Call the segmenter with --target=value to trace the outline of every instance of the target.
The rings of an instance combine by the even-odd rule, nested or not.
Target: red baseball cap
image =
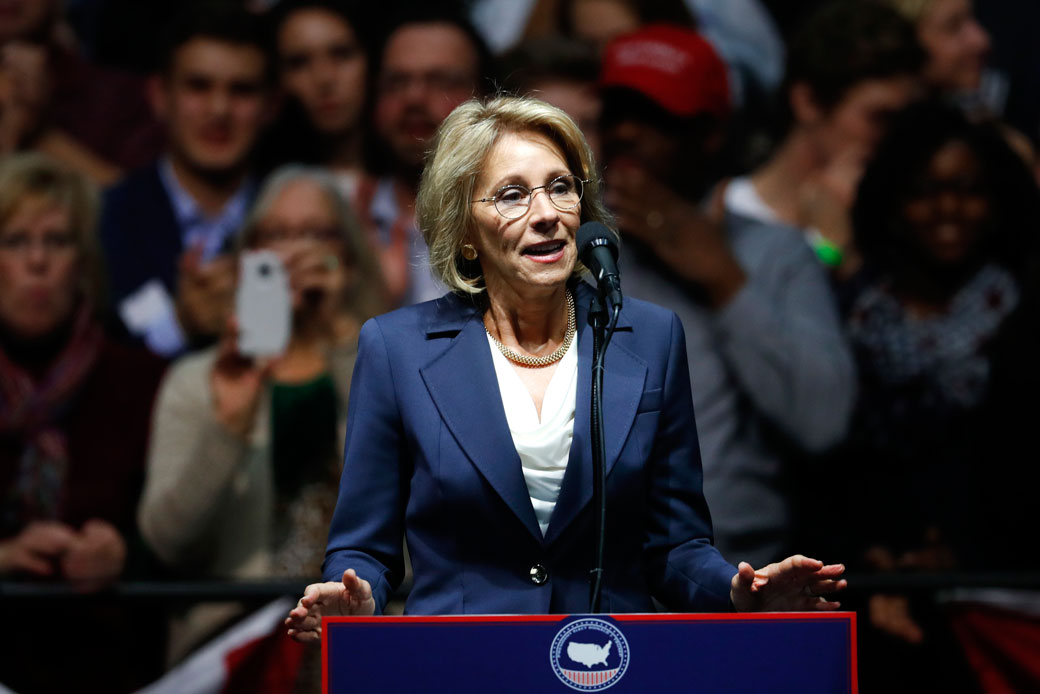
[[[625,87],[639,92],[675,116],[689,117],[706,112],[725,119],[730,113],[730,97],[726,66],[711,45],[697,32],[683,27],[665,24],[652,24],[615,38],[606,46],[600,78],[600,87]]]

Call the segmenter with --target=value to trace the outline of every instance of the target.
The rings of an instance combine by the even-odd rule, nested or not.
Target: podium
[[[323,693],[330,694],[365,692],[494,692],[530,694],[544,692],[689,692],[699,694],[855,694],[857,690],[855,612],[816,613],[663,614],[399,617],[324,617],[322,635]]]

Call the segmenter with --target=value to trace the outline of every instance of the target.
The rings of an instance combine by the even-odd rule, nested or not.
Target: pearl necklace
[[[534,357],[519,353],[507,347],[493,336],[485,323],[485,330],[488,336],[505,358],[514,363],[527,368],[539,368],[551,365],[562,359],[572,343],[576,333],[576,315],[573,295],[568,291],[566,297],[568,315],[567,324],[564,340],[558,348],[549,355]]]

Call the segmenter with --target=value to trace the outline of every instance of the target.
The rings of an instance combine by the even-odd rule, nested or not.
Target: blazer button
[[[530,568],[529,575],[531,581],[537,585],[542,585],[546,583],[548,579],[548,571],[542,564],[536,564]]]

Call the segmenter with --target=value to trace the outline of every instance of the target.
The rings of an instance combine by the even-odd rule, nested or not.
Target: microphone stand
[[[592,506],[594,514],[594,531],[596,538],[595,566],[590,572],[590,602],[589,613],[599,613],[601,609],[601,595],[604,569],[606,510],[605,480],[606,476],[605,443],[603,424],[603,406],[602,393],[605,352],[615,328],[620,309],[614,305],[608,328],[606,305],[602,290],[591,300],[587,323],[593,328],[593,346],[590,431],[593,466],[593,483]]]

